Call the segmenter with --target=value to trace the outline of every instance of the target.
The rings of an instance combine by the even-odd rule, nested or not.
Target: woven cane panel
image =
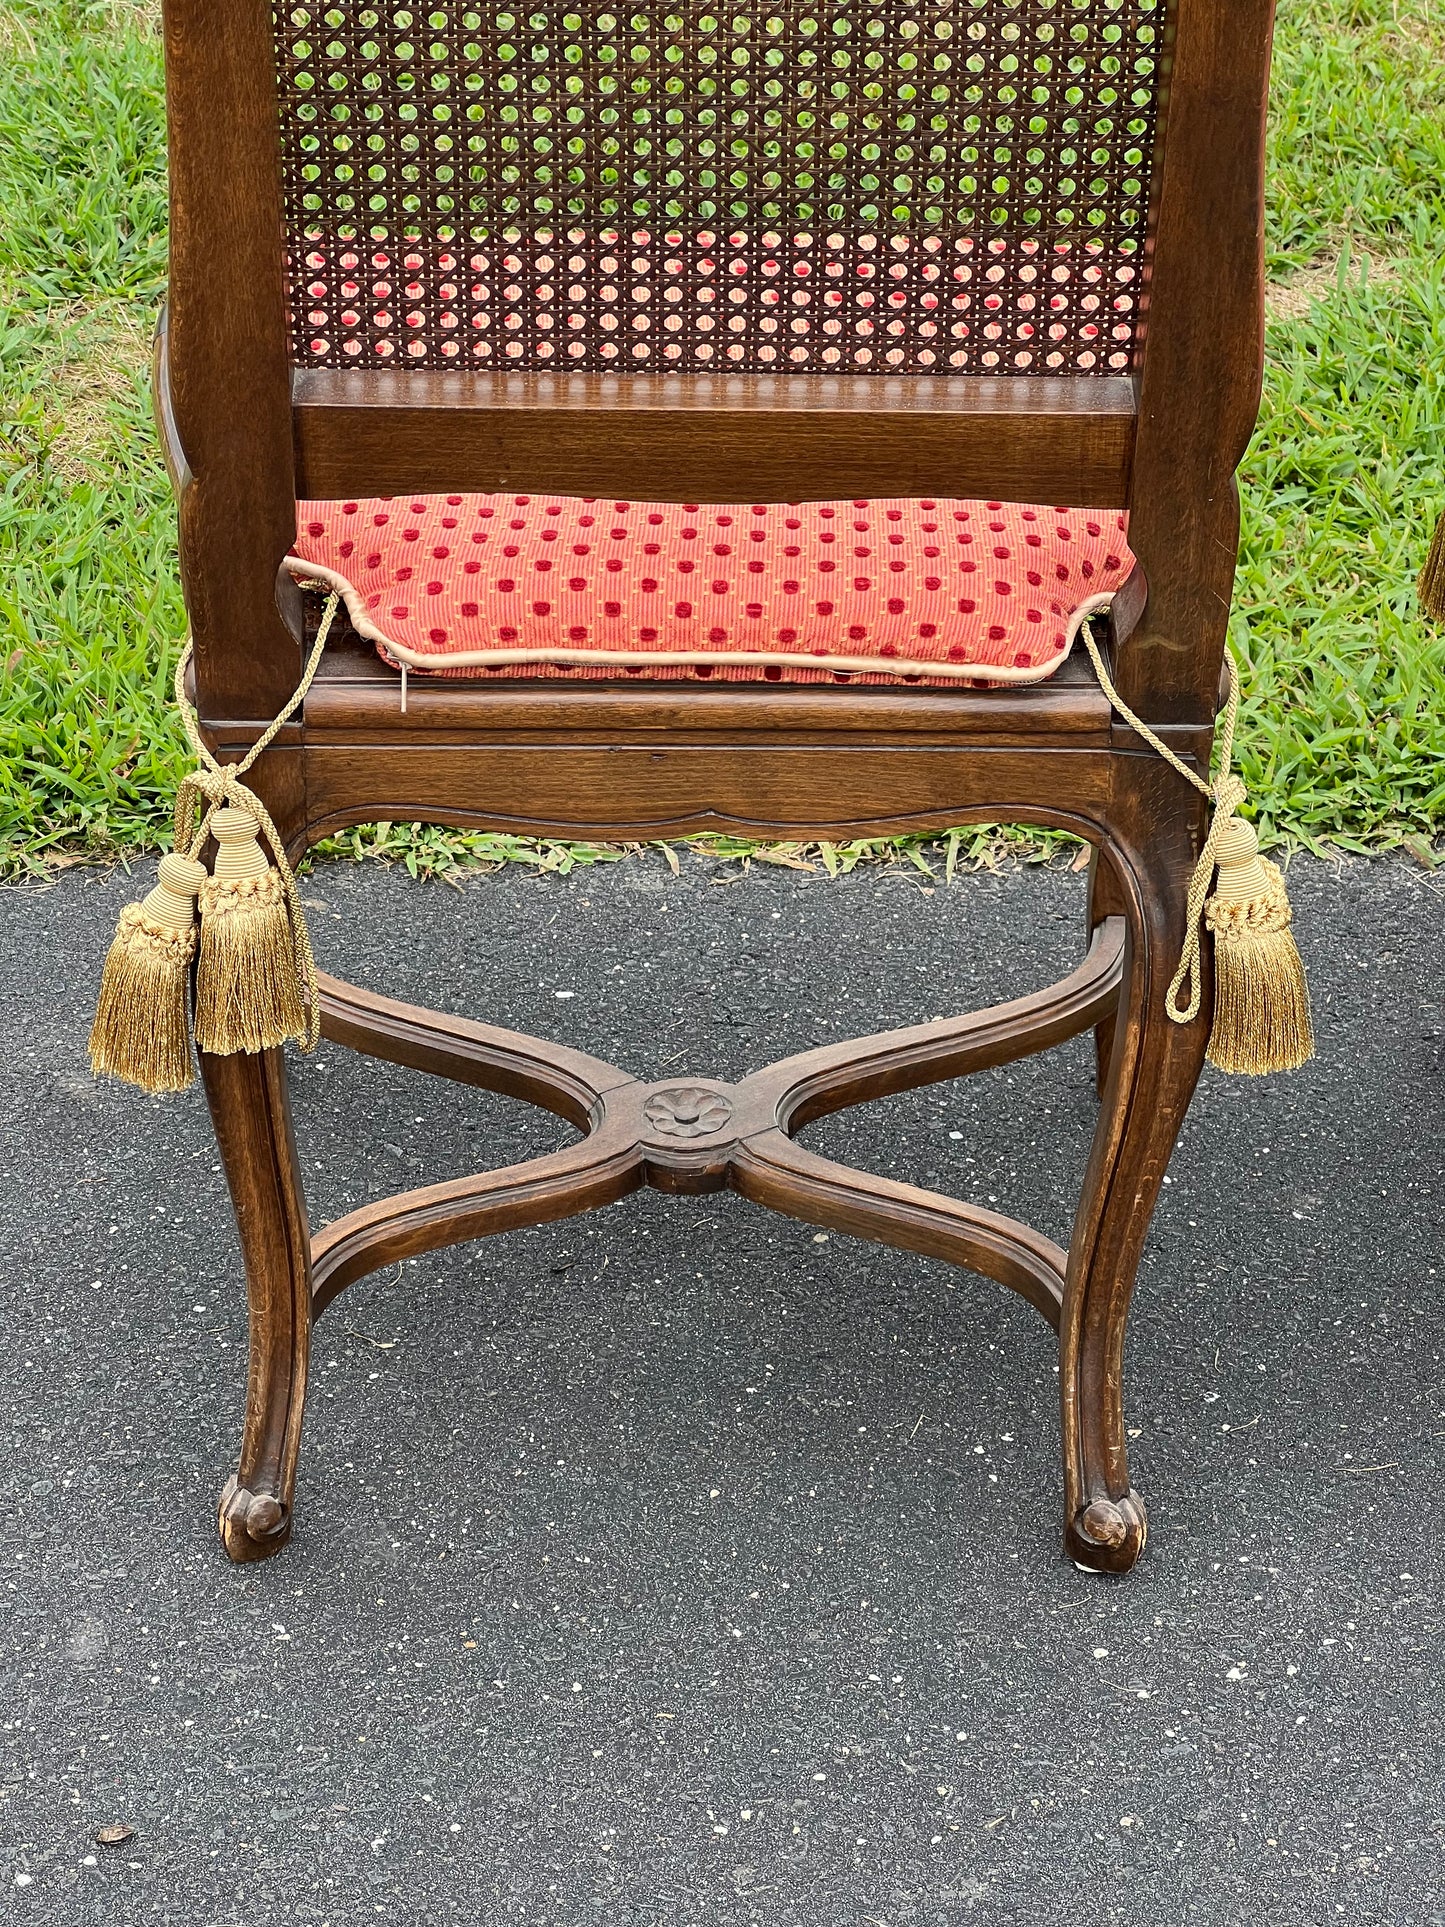
[[[679,3],[648,10],[561,5],[375,5],[279,6],[275,14],[294,355],[299,366],[837,373],[1111,373],[1128,366],[1134,338],[1155,112],[1161,0],[794,0],[754,9]]]

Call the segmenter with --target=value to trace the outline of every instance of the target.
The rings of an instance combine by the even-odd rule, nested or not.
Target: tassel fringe
[[[154,1095],[185,1090],[193,1080],[187,1000],[189,968],[196,946],[195,930],[182,934],[150,920],[139,903],[125,906],[105,962],[89,1046],[93,1073],[121,1078]]]
[[[1206,905],[1205,920],[1214,938],[1215,1007],[1207,1058],[1225,1072],[1258,1075],[1299,1068],[1315,1054],[1308,992],[1302,960],[1291,932],[1292,913],[1280,870],[1265,858],[1255,858],[1268,881],[1262,896],[1232,902],[1217,895]]]
[[[119,1077],[153,1094],[185,1090],[193,1080],[187,1005],[190,964],[196,950],[195,899],[206,873],[201,865],[176,853],[162,859],[158,882],[143,903],[124,907],[105,964],[89,1046],[93,1073]]]
[[[201,941],[196,990],[195,1036],[199,1049],[216,1054],[255,1053],[307,1035],[307,1012],[297,975],[294,942],[282,880],[275,868],[267,866],[261,876],[207,880],[200,893]]]
[[[1417,581],[1418,599],[1423,613],[1434,621],[1445,623],[1445,513],[1436,526],[1428,555]]]
[[[194,1079],[187,1005],[191,962],[197,955],[196,898],[201,912],[194,1027],[196,1046],[211,1054],[257,1053],[296,1038],[307,1051],[315,1047],[320,1033],[319,986],[299,893],[281,836],[260,798],[241,781],[301,705],[319,666],[340,599],[331,594],[300,683],[286,706],[238,763],[222,765],[204,742],[184,685],[192,651],[187,646],[175,670],[175,698],[197,767],[182,780],[176,799],[176,850],[162,859],[159,882],[143,903],[123,910],[104,968],[89,1048],[94,1072],[119,1076],[152,1093],[184,1090]],[[197,857],[213,834],[219,849],[211,877]]]

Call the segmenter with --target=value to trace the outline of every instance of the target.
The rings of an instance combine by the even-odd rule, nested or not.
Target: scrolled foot
[[[281,1548],[289,1538],[291,1521],[289,1510],[272,1493],[248,1491],[234,1477],[227,1482],[219,1501],[218,1526],[224,1550],[234,1563],[254,1562],[269,1557]]]
[[[1143,1552],[1147,1536],[1147,1520],[1142,1499],[1132,1490],[1120,1500],[1097,1498],[1081,1508],[1066,1528],[1066,1551],[1076,1564],[1089,1570],[1117,1573],[1129,1572]]]

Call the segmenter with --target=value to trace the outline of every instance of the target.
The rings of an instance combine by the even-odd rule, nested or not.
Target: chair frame
[[[699,1076],[648,1084],[585,1054],[324,981],[324,1035],[354,1049],[544,1106],[585,1133],[569,1148],[515,1167],[400,1194],[311,1233],[292,1134],[283,1053],[201,1059],[204,1081],[240,1230],[250,1309],[250,1367],[238,1470],[221,1497],[220,1536],[233,1560],[266,1558],[289,1537],[312,1319],[350,1282],[402,1257],[591,1209],[645,1183],[675,1193],[730,1187],[772,1210],[970,1267],[1023,1294],[1058,1330],[1067,1551],[1084,1566],[1124,1572],[1143,1550],[1146,1513],[1130,1481],[1121,1391],[1125,1316],[1157,1192],[1202,1064],[1211,1004],[1183,1028],[1166,1017],[1165,992],[1185,934],[1185,888],[1205,829],[1202,798],[1115,719],[1092,677],[1072,664],[1044,685],[995,689],[413,680],[403,716],[395,678],[368,649],[341,646],[252,776],[294,854],[343,826],[384,817],[613,840],[727,832],[835,839],[996,820],[1062,827],[1091,842],[1088,957],[1061,985],[995,1009],[804,1053],[728,1087]],[[1272,0],[1166,0],[1158,145],[1150,188],[1146,314],[1130,372],[1106,377],[646,376],[294,371],[289,362],[270,5],[264,0],[165,0],[164,23],[171,150],[172,286],[156,354],[157,417],[175,485],[201,726],[218,755],[241,755],[288,698],[299,676],[306,612],[281,563],[294,539],[296,498],[453,489],[552,491],[688,501],[974,494],[1127,508],[1137,567],[1110,612],[1112,664],[1122,697],[1195,769],[1208,770],[1238,537],[1236,470],[1256,418],[1262,369],[1263,137]],[[1100,1114],[1068,1252],[1010,1218],[831,1164],[795,1143],[802,1124],[845,1106],[1010,1060],[1091,1028],[1098,1042]]]

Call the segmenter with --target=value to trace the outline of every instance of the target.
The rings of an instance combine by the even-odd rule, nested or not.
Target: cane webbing
[[[554,0],[531,6],[277,5],[276,45],[294,358],[299,366],[668,372],[1067,374],[1120,372],[1135,342],[1164,0],[778,0],[770,6],[593,7]]]

